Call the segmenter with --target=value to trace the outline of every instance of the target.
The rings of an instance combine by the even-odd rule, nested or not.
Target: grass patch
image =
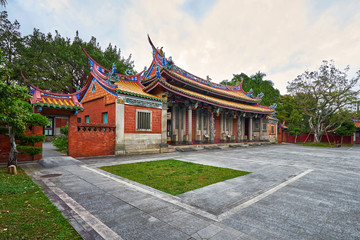
[[[34,183],[30,177],[20,168],[18,168],[18,175],[16,176],[8,174],[6,167],[0,167],[0,239],[82,239],[80,235],[73,229],[69,222],[51,202],[38,185]]]
[[[244,175],[249,174],[248,172],[225,168],[216,167],[192,163],[180,161],[172,159],[164,160],[117,165],[100,167],[101,169],[116,175],[144,184],[159,190],[173,195],[177,195],[189,191],[203,187],[211,184]]]
[[[330,146],[329,143],[325,142],[316,143],[312,142],[307,142],[304,144],[303,142],[298,142],[294,144],[301,145],[305,144],[304,145],[304,146],[317,147],[337,147],[336,145],[332,143]],[[343,144],[340,146],[347,147],[351,147],[354,145],[350,144]]]

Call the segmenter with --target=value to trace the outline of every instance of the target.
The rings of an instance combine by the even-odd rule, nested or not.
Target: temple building
[[[145,153],[168,152],[168,145],[255,142],[277,142],[277,119],[272,117],[276,106],[266,106],[260,105],[262,94],[254,96],[252,91],[246,93],[240,84],[236,86],[229,86],[218,84],[196,76],[175,65],[171,57],[167,58],[162,50],[155,47],[149,38],[153,53],[153,59],[149,67],[136,75],[124,75],[116,73],[115,65],[110,70],[100,65],[89,55],[84,51],[89,60],[91,70],[85,86],[80,90],[72,94],[63,94],[51,93],[37,88],[29,83],[32,96],[31,102],[35,111],[47,116],[52,120],[52,125],[44,129],[44,134],[53,135],[58,132],[57,128],[66,122],[69,126],[69,156],[78,157],[104,155],[123,155]]]

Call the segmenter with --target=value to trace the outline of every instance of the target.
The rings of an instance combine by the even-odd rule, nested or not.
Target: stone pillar
[[[260,121],[259,126],[260,124],[259,129],[259,140],[262,141],[263,139],[263,119],[261,116]]]
[[[185,106],[183,106],[182,111],[182,142],[185,143],[186,143],[187,139],[186,138],[187,133],[186,132],[186,114],[187,110]]]
[[[188,109],[188,127],[187,140],[187,144],[192,144],[192,106],[189,106]]]
[[[242,139],[242,124],[240,116],[238,116],[237,119],[237,142],[240,142]]]
[[[201,134],[202,134],[200,130],[200,112],[199,114],[200,110],[198,109],[196,109],[196,115],[195,130],[195,141],[196,143],[200,143],[201,141]]]
[[[124,107],[125,97],[123,96],[118,96],[118,98],[115,104],[115,123],[116,127],[115,138],[115,155],[125,155],[125,143],[124,124]]]
[[[252,141],[253,139],[253,119],[252,115],[249,119],[249,140]]]
[[[245,138],[245,118],[241,118],[241,130],[242,128],[241,133],[241,140],[243,141],[247,140]]]
[[[172,107],[171,122],[171,127],[172,125],[171,134],[171,138],[172,144],[176,144],[177,143],[177,139],[176,122],[176,111],[177,105],[175,104],[174,103]]]
[[[162,132],[161,137],[160,152],[168,152],[167,135],[167,103],[163,103],[162,108]]]
[[[209,128],[210,132],[210,138],[209,143],[214,143],[216,129],[215,128],[215,122],[214,115],[212,112],[211,114],[209,123],[210,127],[209,125],[210,130]]]

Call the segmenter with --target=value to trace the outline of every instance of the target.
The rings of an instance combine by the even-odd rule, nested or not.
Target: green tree
[[[333,132],[340,128],[342,124],[345,120],[337,113],[347,105],[354,102],[360,90],[353,90],[360,78],[360,71],[358,71],[355,77],[351,79],[348,79],[347,74],[349,67],[347,67],[343,72],[336,68],[333,61],[324,61],[317,71],[306,71],[288,84],[287,89],[292,95],[303,94],[303,98],[300,98],[298,104],[302,105],[303,113],[309,117],[309,126],[314,129],[314,142],[320,142],[323,131]]]
[[[19,31],[20,25],[20,23],[16,20],[12,22],[8,20],[8,15],[6,11],[2,11],[0,14],[0,48],[2,52],[2,55],[5,59],[9,68],[14,69],[17,61],[19,57],[18,50],[21,44],[21,35]],[[7,75],[5,81],[10,84],[11,78],[10,80],[10,75]]]
[[[352,136],[356,130],[355,125],[352,119],[350,118],[347,119],[347,120],[343,122],[343,123],[335,132],[336,135],[340,135],[341,137],[341,144],[343,144],[343,136]]]
[[[276,111],[276,116],[281,122],[285,121],[287,126],[290,131],[295,129],[296,128],[300,128],[302,132],[309,132],[310,130],[308,123],[308,116],[304,114],[303,106],[298,103],[304,98],[303,94],[297,94],[293,96],[288,94],[287,94],[285,95],[284,95],[279,98],[279,102]]]
[[[0,102],[0,122],[7,125],[11,148],[9,156],[8,165],[17,165],[17,151],[15,139],[15,135],[22,136],[26,128],[26,126],[33,125],[45,126],[48,122],[47,118],[38,114],[33,113],[33,110],[31,106],[28,102],[30,97],[28,88],[24,87],[18,86],[14,83],[5,84],[5,81],[0,81],[0,94],[2,98]],[[7,67],[5,59],[0,55],[0,78],[5,79],[11,75],[11,70]]]
[[[6,7],[7,1],[5,0],[0,0],[0,6]]]
[[[250,77],[243,73],[239,74],[234,74],[233,80],[229,81],[225,80],[221,82],[221,84],[233,86],[240,84],[243,79],[242,87],[244,91],[249,92],[252,88],[253,92],[253,96],[257,96],[261,93],[265,94],[262,98],[261,103],[263,105],[269,106],[274,103],[278,104],[280,94],[279,90],[274,88],[273,83],[271,80],[263,80],[266,76],[266,74],[259,71],[255,74]]]
[[[82,41],[77,31],[73,40],[67,37],[62,37],[57,30],[53,36],[51,33],[45,34],[35,28],[32,34],[22,37],[19,31],[20,25],[17,21],[13,23],[8,20],[7,12],[3,11],[0,16],[0,46],[8,63],[8,66],[14,70],[11,80],[22,82],[21,72],[25,75],[30,82],[43,89],[55,92],[69,93],[74,92],[85,84],[89,75],[89,62],[82,49],[83,48],[98,62],[106,68],[111,69],[112,64],[115,63],[117,68],[118,73],[130,75],[136,73],[134,69],[134,63],[131,59],[131,53],[127,59],[121,56],[121,50],[111,44],[103,51],[100,47],[95,37],[92,37],[89,42]],[[10,83],[10,78],[7,76],[7,83]]]
[[[292,130],[288,133],[291,135],[295,135],[295,144],[297,141],[297,137],[301,135],[301,131],[302,132],[300,128],[294,128],[294,130]]]

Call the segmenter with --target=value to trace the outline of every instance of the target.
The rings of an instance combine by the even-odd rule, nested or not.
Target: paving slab
[[[22,166],[33,179],[41,185],[44,191],[69,220],[76,230],[86,239],[251,239],[360,239],[360,147],[342,148],[318,148],[304,147],[291,144],[256,146],[245,148],[232,148],[162,154],[142,156],[118,157],[113,156],[92,158],[75,159],[65,156],[49,156],[37,164],[26,164]],[[99,166],[166,159],[171,158],[201,164],[242,170],[252,172],[250,174],[211,185],[176,196],[162,193],[147,186],[124,179],[98,169]],[[46,174],[61,174],[57,177],[43,178]],[[112,235],[108,235],[103,229],[109,229]]]

